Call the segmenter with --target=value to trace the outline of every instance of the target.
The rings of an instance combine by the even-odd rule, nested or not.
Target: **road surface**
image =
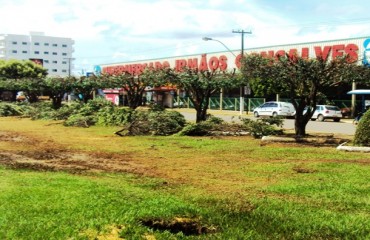
[[[352,124],[352,119],[343,119],[339,122],[334,122],[331,120],[327,120],[323,122],[313,121],[309,121],[306,127],[306,132],[310,132],[327,133],[337,134],[354,135],[356,130],[356,125]],[[239,112],[231,111],[217,111],[211,110],[207,112],[217,117],[219,117],[228,122],[240,122],[240,116]],[[182,113],[188,121],[195,121],[196,115],[194,109],[175,109]],[[294,119],[285,119],[284,122],[283,128],[287,130],[294,130]],[[244,113],[241,117],[246,118],[257,119],[249,114]]]

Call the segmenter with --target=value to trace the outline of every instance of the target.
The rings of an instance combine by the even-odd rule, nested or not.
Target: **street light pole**
[[[223,45],[236,59],[236,55],[222,42],[216,39],[215,39],[208,37],[203,37],[202,39],[205,41],[209,41],[211,40],[216,41]],[[223,99],[222,101],[223,97],[223,89],[221,89],[220,94],[220,110],[222,110],[222,106],[223,102],[222,103]]]
[[[252,34],[252,32],[251,31],[237,30],[233,30],[232,33],[240,33],[241,35],[241,65],[243,64],[244,54],[244,34]],[[242,115],[244,111],[244,88],[242,85],[240,88],[240,115]]]
[[[202,39],[205,41],[210,41],[210,40],[219,42],[221,44],[235,57],[237,56],[222,42],[216,39],[215,39],[208,37],[203,37]]]

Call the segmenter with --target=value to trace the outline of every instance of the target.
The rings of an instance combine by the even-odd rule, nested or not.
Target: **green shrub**
[[[62,107],[55,116],[55,119],[65,119],[64,125],[67,126],[88,127],[94,125],[98,122],[98,114],[99,110],[108,107],[113,107],[112,103],[104,99],[100,98],[95,98],[97,99],[90,100],[85,104],[76,102]]]
[[[212,130],[213,125],[208,122],[204,121],[204,122],[195,123],[191,123],[185,126],[178,134],[178,135],[183,136],[204,136],[209,135],[211,130]]]
[[[54,119],[54,115],[56,111],[50,102],[38,102],[28,105],[30,106],[24,114],[25,117],[29,117],[33,120],[38,120],[42,119],[46,120],[50,120]]]
[[[148,118],[150,126],[150,130],[152,135],[162,135],[164,136],[173,134],[179,132],[185,125],[186,121],[184,117],[181,113],[174,111],[150,111],[149,114]]]
[[[276,125],[278,127],[282,127],[284,122],[284,118],[280,116],[275,117],[261,118],[257,121],[260,121],[267,124],[272,125]]]
[[[128,121],[125,125],[123,130],[119,131],[124,133],[124,135],[150,135],[150,131],[149,116],[148,112],[144,111],[136,110],[129,116]]]
[[[78,101],[74,101],[67,104],[63,104],[62,107],[55,111],[53,118],[56,120],[64,120],[68,119],[71,115],[75,114],[79,114],[78,113],[83,106],[84,105],[82,102]]]
[[[354,138],[354,144],[360,146],[370,146],[370,110],[367,110],[361,118],[357,126],[357,127]]]
[[[110,107],[114,106],[113,103],[105,99],[101,98],[97,98],[90,100],[85,104],[84,103],[80,109],[79,108],[78,114],[80,114],[86,116],[92,115],[96,114],[99,110],[106,107]]]
[[[85,127],[88,127],[94,125],[96,122],[97,121],[96,116],[86,116],[79,114],[74,114],[76,115],[72,115],[62,124],[65,126]]]
[[[265,118],[259,119],[256,121],[254,121],[250,119],[242,119],[242,121],[246,128],[254,138],[260,138],[263,136],[273,135],[277,135],[282,134],[282,130],[281,129],[277,129],[274,125],[281,127],[284,121],[280,118],[275,117],[271,118]]]
[[[159,104],[154,103],[150,103],[149,106],[149,111],[163,111],[165,110],[164,106],[163,106]]]
[[[98,120],[97,121],[97,125],[106,126],[122,126],[128,122],[131,116],[129,116],[133,113],[131,109],[115,107],[114,106],[110,107],[109,106],[101,109],[99,111],[97,115]]]
[[[23,112],[21,107],[16,104],[10,103],[5,103],[1,102],[0,105],[0,115],[1,117],[12,116],[19,116],[23,115]]]
[[[152,110],[146,111],[136,110],[126,117],[127,122],[122,130],[120,131],[121,135],[160,135],[164,136],[173,134],[179,132],[185,125],[186,121],[183,115],[178,112],[174,111],[158,110],[154,111]]]
[[[224,120],[222,118],[216,117],[212,115],[209,115],[207,119],[207,122],[214,124],[220,124],[224,123]]]

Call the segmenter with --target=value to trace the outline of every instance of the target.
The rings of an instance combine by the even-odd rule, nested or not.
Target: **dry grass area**
[[[242,137],[210,137],[198,138],[176,137],[118,137],[112,133],[117,129],[94,127],[88,129],[78,128],[67,128],[57,122],[43,121],[32,121],[28,119],[14,118],[0,118],[0,164],[6,165],[12,168],[24,168],[43,171],[67,171],[73,173],[96,172],[124,172],[164,179],[166,184],[188,184],[196,188],[217,194],[249,194],[268,185],[272,185],[287,177],[295,174],[315,172],[311,165],[315,163],[340,161],[352,163],[369,164],[368,155],[360,154],[352,154],[350,158],[344,153],[336,153],[333,147],[312,148],[312,146],[294,144],[292,146],[276,143],[265,146],[258,140],[246,136]],[[319,156],[322,152],[322,158],[317,158],[311,154]]]
[[[266,143],[248,136],[169,137],[140,136],[120,137],[113,134],[118,128],[100,127],[80,128],[66,127],[56,121],[34,121],[23,118],[0,118],[0,164],[1,176],[0,213],[0,233],[1,239],[153,239],[243,239],[247,238],[260,239],[369,239],[369,184],[370,158],[368,153],[353,153],[337,151],[333,145],[322,142],[272,142]],[[2,166],[21,170],[15,171],[6,169]],[[28,169],[35,171],[22,171]]]

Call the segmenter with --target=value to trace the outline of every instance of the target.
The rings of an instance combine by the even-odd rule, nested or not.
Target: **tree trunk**
[[[300,116],[299,118],[297,114],[296,116],[295,121],[295,132],[296,136],[297,136],[301,137],[306,135],[306,126],[310,118],[307,119],[305,116]]]
[[[26,96],[29,102],[29,103],[33,103],[38,102],[38,95],[33,93],[28,93],[28,95]]]
[[[196,123],[198,123],[202,121],[205,121],[206,119],[206,115],[207,111],[206,111],[201,107],[197,108],[196,109]]]
[[[207,117],[207,113],[209,100],[208,101],[206,97],[204,100],[201,100],[197,103],[194,102],[194,107],[196,111],[196,122],[198,123],[202,121],[206,121]]]
[[[54,109],[59,109],[62,105],[62,101],[63,97],[58,96],[54,96],[53,98],[52,96],[52,104]]]

